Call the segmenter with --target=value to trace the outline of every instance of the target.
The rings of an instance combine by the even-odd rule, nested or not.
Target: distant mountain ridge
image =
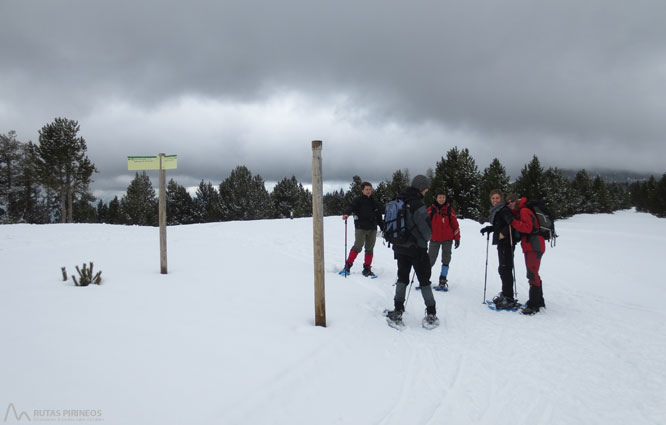
[[[651,173],[644,173],[622,170],[598,169],[586,169],[589,176],[594,178],[594,177],[599,176],[607,182],[629,183],[646,180],[653,176],[658,180],[662,175]],[[573,179],[579,170],[561,169],[562,173],[568,178]]]

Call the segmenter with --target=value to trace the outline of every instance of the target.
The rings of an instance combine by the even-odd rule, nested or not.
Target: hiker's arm
[[[430,225],[428,221],[429,216],[425,207],[420,207],[414,214],[414,222],[417,229],[422,236],[426,241],[430,241],[432,234],[432,230]]]
[[[526,207],[520,210],[520,219],[514,219],[511,224],[513,227],[521,233],[525,233],[527,234],[531,233],[533,229],[533,224],[530,215],[529,211]]]

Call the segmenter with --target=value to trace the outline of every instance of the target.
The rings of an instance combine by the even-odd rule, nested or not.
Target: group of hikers
[[[393,309],[385,312],[389,323],[401,325],[410,273],[413,267],[426,308],[426,314],[423,320],[424,327],[432,328],[438,325],[439,321],[436,314],[436,304],[431,285],[431,273],[441,250],[441,269],[436,290],[447,291],[449,266],[452,258],[452,250],[460,246],[460,227],[454,210],[448,201],[446,192],[442,189],[437,190],[432,204],[426,208],[423,199],[430,186],[430,179],[423,175],[416,175],[409,186],[396,197],[403,201],[406,212],[406,227],[410,234],[406,240],[392,245],[398,270]],[[525,206],[528,200],[512,193],[505,196],[500,190],[492,190],[490,194],[489,225],[481,229],[481,233],[489,238],[492,232],[492,244],[497,246],[499,265],[498,270],[503,289],[492,301],[496,310],[520,310],[523,315],[534,315],[545,305],[539,271],[541,259],[545,251],[545,239],[537,233],[539,223],[533,211]],[[348,275],[358,255],[365,248],[362,274],[367,277],[375,277],[372,268],[373,252],[377,235],[377,227],[384,233],[385,225],[379,203],[372,197],[372,184],[364,181],[361,185],[362,193],[352,201],[345,211],[342,218],[346,221],[349,216],[353,216],[355,225],[355,240],[340,274]],[[514,297],[514,249],[519,240],[524,254],[529,284],[529,300],[522,306]]]

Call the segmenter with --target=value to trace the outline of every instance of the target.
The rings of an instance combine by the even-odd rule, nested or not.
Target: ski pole
[[[347,250],[347,219],[344,220],[345,224],[345,247],[344,258],[343,262],[345,265],[346,268]],[[344,273],[345,278],[346,280],[347,274],[347,273]]]
[[[487,236],[486,252],[485,269],[484,286],[483,303],[486,303],[486,296],[487,280],[488,260],[489,239],[490,234],[488,231]]]

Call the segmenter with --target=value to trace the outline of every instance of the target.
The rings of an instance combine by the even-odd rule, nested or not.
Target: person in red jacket
[[[435,201],[428,209],[432,230],[432,236],[429,243],[429,249],[428,251],[431,267],[435,264],[441,247],[442,251],[442,262],[441,273],[439,279],[439,285],[436,289],[445,291],[448,290],[448,283],[447,279],[452,253],[452,246],[459,247],[460,243],[460,232],[459,225],[455,212],[451,206],[447,201],[447,196],[445,192],[440,190],[436,194]]]
[[[521,313],[528,315],[532,315],[538,312],[541,307],[545,307],[545,302],[543,297],[542,282],[539,272],[542,257],[545,252],[545,242],[544,238],[535,233],[539,227],[538,221],[535,215],[530,209],[526,207],[527,202],[527,198],[520,198],[514,194],[507,195],[507,202],[515,217],[511,224],[521,235],[521,246],[524,254],[527,273],[527,278],[529,282],[529,299],[526,306],[521,309]]]

